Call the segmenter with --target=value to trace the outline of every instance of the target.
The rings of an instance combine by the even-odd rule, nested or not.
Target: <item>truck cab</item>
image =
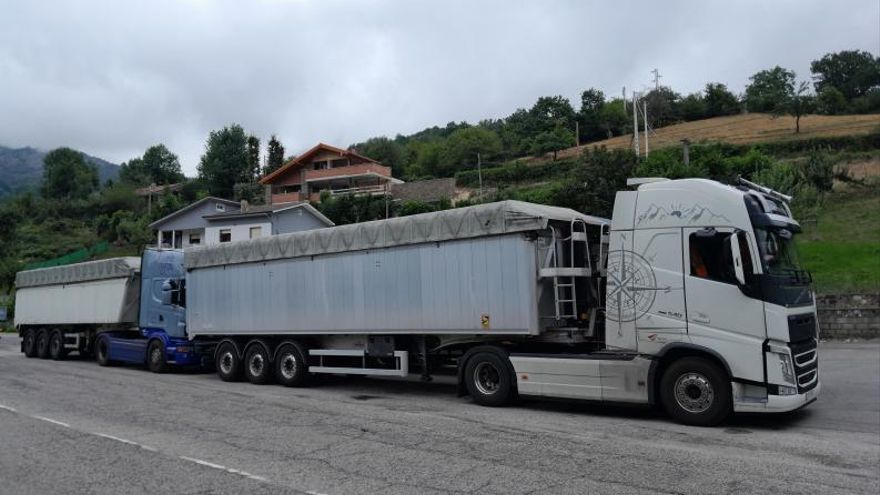
[[[731,382],[733,411],[749,412],[790,411],[814,401],[819,391],[816,307],[809,274],[799,265],[793,239],[802,230],[791,214],[787,196],[743,180],[737,187],[701,179],[641,179],[633,182],[639,189],[617,193],[610,232],[606,290],[605,348],[653,357],[651,377],[663,403],[672,402],[684,414],[705,412],[718,392],[706,372],[683,367],[678,375],[670,377],[668,371],[681,357],[691,357],[711,363]]]

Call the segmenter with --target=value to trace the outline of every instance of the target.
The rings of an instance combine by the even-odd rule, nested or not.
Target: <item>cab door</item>
[[[688,335],[692,343],[711,349],[724,357],[735,377],[763,382],[762,344],[766,338],[763,301],[746,296],[741,290],[737,276],[737,262],[744,271],[752,272],[755,249],[744,233],[737,236],[734,228],[687,228],[683,230],[683,242],[685,261],[685,289]]]

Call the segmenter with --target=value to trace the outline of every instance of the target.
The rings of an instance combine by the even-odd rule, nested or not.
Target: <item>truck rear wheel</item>
[[[162,373],[166,372],[168,368],[165,355],[165,345],[159,340],[152,340],[149,344],[147,354],[147,365],[149,370],[155,373]]]
[[[234,345],[229,342],[225,342],[218,348],[216,356],[216,366],[219,378],[224,381],[230,382],[239,380],[242,372],[242,366],[241,361],[238,357],[237,351]]]
[[[505,363],[500,356],[491,352],[479,352],[468,360],[465,371],[465,381],[468,392],[477,404],[493,407],[506,405],[514,398],[513,377],[509,365]]]
[[[672,363],[663,374],[661,384],[661,397],[664,408],[671,417],[684,424],[696,426],[714,426],[725,420],[731,411],[731,387],[725,372],[712,362],[706,359],[697,357],[686,357]]]
[[[253,384],[266,384],[271,380],[272,374],[272,366],[269,357],[268,349],[262,344],[258,343],[250,346],[245,354],[244,367],[244,373],[246,378]]]
[[[66,351],[64,347],[64,333],[60,330],[54,330],[51,334],[49,341],[49,355],[52,360],[63,360],[66,355]]]
[[[109,344],[105,338],[98,338],[95,344],[96,360],[100,366],[109,366],[113,363],[109,358]]]
[[[308,365],[306,361],[302,350],[298,345],[291,343],[285,343],[276,350],[275,361],[275,376],[277,380],[281,385],[289,387],[302,386],[306,384],[308,377]]]
[[[40,329],[37,335],[36,346],[37,356],[42,359],[47,359],[49,356],[49,339],[50,337],[48,329]]]
[[[37,339],[37,331],[33,329],[28,329],[24,331],[23,340],[23,351],[26,357],[31,358],[36,357],[37,353],[36,341]]]

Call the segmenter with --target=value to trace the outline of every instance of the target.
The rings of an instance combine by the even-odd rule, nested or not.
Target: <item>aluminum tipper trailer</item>
[[[456,377],[460,392],[482,405],[502,405],[522,395],[662,405],[670,415],[687,424],[715,425],[732,412],[781,412],[801,408],[819,397],[818,330],[810,275],[798,265],[793,239],[801,230],[787,205],[791,198],[747,181],[732,186],[701,179],[633,181],[638,190],[617,192],[611,221],[563,209],[510,201],[185,250],[146,249],[142,258],[139,333],[101,332],[95,347],[99,361],[145,362],[152,371],[164,371],[169,365],[214,362],[221,379],[298,386],[317,373],[405,376],[417,372],[425,379],[445,373]],[[22,324],[23,341],[45,329]]]

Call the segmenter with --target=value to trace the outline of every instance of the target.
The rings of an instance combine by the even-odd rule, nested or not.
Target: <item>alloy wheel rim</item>
[[[484,395],[492,395],[498,391],[500,384],[500,374],[498,370],[493,364],[486,362],[481,362],[474,370],[474,383],[479,392]]]
[[[674,393],[676,401],[680,407],[688,412],[697,414],[707,411],[713,405],[715,393],[712,385],[706,376],[696,372],[689,372],[679,376],[674,385]]]
[[[233,364],[233,358],[232,353],[227,351],[221,356],[220,363],[220,367],[221,371],[225,374],[230,374],[232,370]]]
[[[295,357],[291,354],[287,354],[282,357],[280,370],[282,377],[289,380],[294,378],[297,372],[297,365]]]
[[[249,361],[249,370],[252,376],[259,376],[262,374],[264,367],[264,359],[262,355],[258,354],[254,354]]]

